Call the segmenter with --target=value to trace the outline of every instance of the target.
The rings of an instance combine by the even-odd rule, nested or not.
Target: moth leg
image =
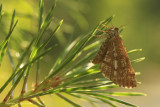
[[[107,31],[108,33],[108,30],[104,31],[97,28],[98,31],[106,33]]]
[[[100,24],[103,26],[107,28],[112,29],[114,28],[112,24],[112,27],[108,26],[104,24]]]

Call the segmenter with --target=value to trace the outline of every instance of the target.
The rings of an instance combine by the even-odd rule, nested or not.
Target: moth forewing
[[[108,49],[109,40],[111,39],[111,35],[113,35],[109,33],[111,33],[109,29],[106,34],[102,37],[103,36],[96,36],[98,37],[105,38],[105,40],[102,44],[98,52],[95,57],[92,61],[92,63],[97,64],[102,63],[106,53]],[[105,32],[104,30],[103,32]],[[101,31],[101,30],[100,29],[100,31]]]
[[[129,59],[126,49],[122,40],[120,36],[119,35],[118,28],[108,29],[107,34],[111,37],[109,38],[108,38],[103,42],[99,51],[96,56],[92,62],[95,64],[101,63],[100,70],[104,75],[104,76],[108,78],[116,84],[120,86],[127,87],[127,88],[131,88],[136,87],[137,83],[136,77],[132,66]]]
[[[103,60],[107,51],[108,44],[109,42],[107,38],[102,44],[97,54],[93,60],[92,59],[92,63],[97,64],[102,63]]]

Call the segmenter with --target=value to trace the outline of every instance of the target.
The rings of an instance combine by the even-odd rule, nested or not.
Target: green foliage
[[[101,22],[92,30],[81,38],[78,38],[73,41],[68,43],[65,48],[61,55],[59,55],[57,60],[52,67],[48,76],[44,78],[41,82],[39,81],[40,63],[43,57],[49,53],[50,51],[54,49],[56,45],[54,44],[48,48],[47,46],[56,33],[62,25],[63,21],[62,19],[55,28],[50,34],[45,41],[43,39],[47,30],[50,26],[53,20],[53,14],[56,6],[56,2],[54,2],[45,19],[44,16],[44,0],[40,0],[39,4],[38,31],[37,35],[31,40],[28,46],[24,51],[15,67],[13,65],[13,72],[6,82],[2,86],[0,89],[1,94],[7,86],[12,82],[12,86],[2,102],[1,101],[0,106],[8,107],[16,104],[20,105],[21,101],[28,101],[35,105],[42,107],[46,105],[41,101],[40,96],[48,95],[51,94],[55,94],[66,101],[72,105],[76,107],[80,107],[80,105],[62,95],[64,93],[77,98],[86,100],[94,106],[99,103],[105,103],[113,107],[119,106],[115,103],[120,103],[129,106],[136,107],[136,105],[121,100],[110,96],[143,96],[146,94],[134,92],[108,92],[108,89],[116,88],[117,86],[110,81],[103,77],[99,71],[99,65],[93,65],[90,61],[95,55],[99,46],[101,42],[96,42],[95,37],[93,36],[103,34],[100,30],[104,30],[108,29],[102,25],[108,25],[112,21],[113,17],[112,16]],[[7,48],[10,37],[18,22],[18,20],[14,22],[15,18],[15,10],[12,16],[10,28],[8,34],[3,42],[1,43],[0,48],[1,53],[0,58],[0,64],[2,61],[3,57],[6,53]],[[27,89],[27,84],[29,75],[31,75],[31,68],[33,67],[33,63],[37,63],[36,80],[34,90]],[[20,95],[15,97],[13,93],[15,89],[19,84],[19,83],[23,79],[23,84]],[[8,50],[11,64],[15,65],[12,57]],[[2,4],[0,7],[0,22],[2,17]],[[141,51],[140,49],[136,49],[128,52],[129,53]],[[136,62],[142,61],[142,57],[139,59],[131,61]],[[38,100],[33,100],[32,98],[36,98]],[[27,62],[24,60],[27,59]]]
[[[15,14],[15,10],[13,13],[11,22],[10,27],[8,34],[5,39],[0,45],[0,49],[1,53],[0,58],[0,64],[1,64],[3,57],[7,49],[8,43],[11,35],[14,29],[18,22],[18,19],[14,24]],[[2,10],[2,4],[0,8],[0,13],[3,13],[1,12]],[[1,16],[0,17],[2,17],[2,14],[0,14]]]

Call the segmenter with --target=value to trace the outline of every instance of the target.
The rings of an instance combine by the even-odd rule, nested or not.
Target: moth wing
[[[97,64],[102,63],[103,60],[107,51],[108,47],[108,41],[110,40],[106,39],[102,44],[98,52],[95,57],[92,61],[92,63]]]
[[[108,78],[116,84],[120,86],[127,87],[127,88],[131,88],[136,87],[137,82],[134,70],[130,62],[126,49],[122,40],[120,36],[118,35],[116,36],[114,36],[109,42],[108,46],[108,50],[105,55],[102,63],[100,69],[104,76]]]

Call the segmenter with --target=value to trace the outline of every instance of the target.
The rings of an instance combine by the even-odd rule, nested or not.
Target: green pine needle
[[[54,44],[48,48],[48,45],[56,34],[62,26],[63,20],[60,20],[59,22],[51,32],[48,36],[47,30],[51,27],[50,25],[54,20],[53,15],[55,10],[56,4],[56,0],[54,0],[52,6],[45,16],[44,11],[44,0],[39,0],[39,5],[37,25],[37,33],[26,48],[20,57],[17,61],[17,65],[14,61],[10,52],[8,51],[10,62],[13,66],[13,72],[7,80],[0,88],[0,93],[2,93],[6,87],[11,87],[10,88],[2,102],[1,101],[0,106],[8,107],[16,104],[20,106],[22,101],[28,101],[37,106],[41,107],[45,106],[40,97],[46,95],[55,94],[73,106],[78,107],[82,106],[76,103],[76,102],[61,94],[65,93],[73,97],[85,100],[95,107],[100,103],[103,103],[110,106],[114,107],[118,107],[117,103],[123,104],[127,106],[137,107],[137,106],[128,102],[118,99],[113,96],[146,96],[146,94],[138,92],[121,92],[109,91],[118,87],[111,81],[103,77],[99,69],[100,64],[95,65],[91,63],[91,61],[97,52],[102,41],[97,41],[95,38],[96,35],[100,35],[110,27],[106,26],[111,22],[114,17],[114,15],[101,22],[93,29],[87,34],[81,37],[77,37],[74,41],[70,40],[64,49],[64,51],[57,58],[57,59],[50,70],[50,73],[41,81],[39,81],[39,75],[41,71],[40,63],[41,63],[43,57],[45,57],[50,52],[55,49],[56,44]],[[6,51],[8,47],[10,41],[11,35],[15,28],[18,22],[18,20],[15,21],[16,14],[14,9],[12,16],[11,22],[8,34],[5,39],[0,45],[0,64],[2,63],[4,55],[6,55]],[[37,63],[36,80],[36,84],[33,90],[31,89],[27,89],[26,86],[28,83],[29,76],[32,75],[31,69],[32,69],[34,63]],[[20,95],[15,97],[13,94],[16,87],[20,85],[20,81],[24,80],[21,90]],[[144,57],[131,61],[133,63],[139,62],[145,59]],[[0,23],[3,15],[2,9],[2,5],[0,5]],[[133,49],[135,50],[128,51],[128,53],[139,52],[143,49]],[[79,15],[81,19],[83,19],[82,15]],[[12,87],[8,84],[12,83]],[[141,74],[136,72],[136,75]],[[38,100],[33,100],[35,98]]]

